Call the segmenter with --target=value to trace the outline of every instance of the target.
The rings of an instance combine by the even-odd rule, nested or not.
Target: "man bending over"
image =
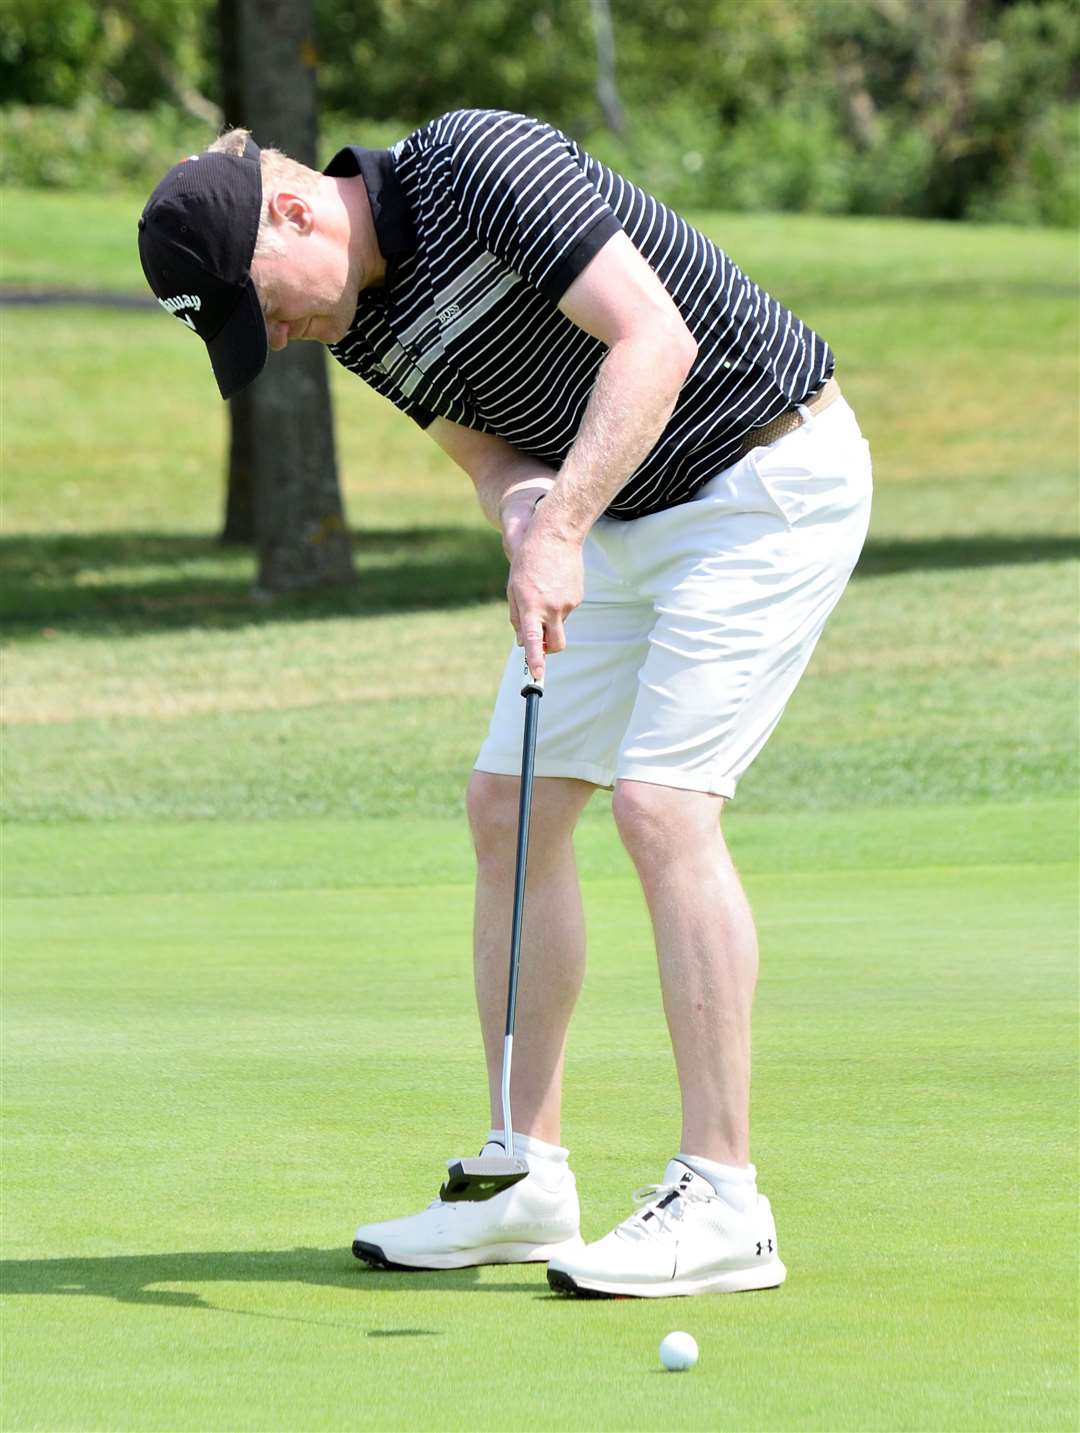
[[[869,450],[835,380],[831,348],[683,219],[545,123],[512,113],[465,109],[438,117],[388,150],[343,149],[320,175],[234,131],[168,173],[144,209],[138,242],[147,278],[164,306],[206,341],[221,394],[228,398],[257,376],[270,349],[314,339],[426,431],[467,474],[509,557],[509,617],[533,675],[548,677],[539,736],[513,1079],[514,1155],[527,1159],[529,1176],[487,1202],[433,1203],[421,1213],[359,1227],[353,1252],[375,1266],[438,1269],[514,1261],[548,1261],[549,1282],[564,1293],[663,1295],[773,1288],[785,1279],[769,1202],[758,1190],[749,1148],[750,1020],[759,960],[753,919],[721,832],[720,812],[779,719],[858,558],[868,525],[871,485]],[[559,1126],[566,1029],[582,982],[586,944],[571,833],[596,788],[614,788],[613,815],[648,902],[683,1108],[678,1149],[632,1215],[595,1243],[581,1242],[576,1187]],[[502,1152],[500,1079],[520,757],[521,658],[512,651],[467,793],[477,864],[474,978],[487,1058],[492,1124],[484,1150]]]

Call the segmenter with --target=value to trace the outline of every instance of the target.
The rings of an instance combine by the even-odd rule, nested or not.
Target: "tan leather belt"
[[[805,420],[798,408],[793,408],[762,426],[751,430],[744,436],[738,454],[740,458],[757,446],[767,446],[803,425]],[[826,410],[840,395],[841,391],[835,378],[831,378],[802,405],[812,416]]]

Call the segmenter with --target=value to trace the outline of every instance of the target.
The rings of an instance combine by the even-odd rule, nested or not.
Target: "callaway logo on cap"
[[[145,275],[160,304],[205,341],[222,398],[230,398],[260,374],[268,355],[267,329],[250,272],[262,206],[259,148],[249,138],[242,157],[208,152],[174,165],[152,193],[139,221],[139,252]]]

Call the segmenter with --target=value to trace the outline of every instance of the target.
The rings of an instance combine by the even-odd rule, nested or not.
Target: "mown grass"
[[[1065,235],[856,221],[709,215],[702,224],[830,338],[875,453],[878,492],[870,546],[789,710],[725,821],[759,916],[765,958],[756,1025],[755,1156],[778,1212],[791,1281],[777,1297],[662,1305],[550,1303],[538,1269],[379,1279],[355,1268],[346,1247],[353,1222],[417,1209],[434,1193],[442,1159],[471,1147],[485,1117],[468,963],[471,855],[461,796],[509,640],[498,539],[482,524],[468,485],[425,437],[342,371],[333,372],[343,481],[360,578],[354,590],[266,604],[251,599],[252,555],[217,545],[225,423],[201,350],[157,313],[3,309],[5,951],[7,1428],[593,1428],[1064,1429],[1074,1422],[1077,460],[1075,255]],[[675,1091],[642,897],[599,797],[576,838],[590,924],[590,973],[569,1050],[566,1115],[590,1238],[627,1213],[630,1187],[658,1175],[678,1133]],[[5,197],[5,282],[132,286],[133,201]],[[689,1380],[653,1376],[656,1341],[677,1324],[697,1334],[703,1360]]]
[[[760,817],[743,857],[767,955],[758,1002],[755,1157],[778,1216],[789,1281],[779,1294],[679,1302],[566,1303],[552,1298],[536,1266],[383,1276],[358,1267],[346,1247],[355,1222],[421,1208],[436,1191],[441,1160],[466,1150],[486,1123],[467,953],[472,901],[463,824],[403,820],[17,827],[11,842],[5,983],[5,1429],[635,1429],[1066,1430],[1074,1411],[1075,1142],[1073,830],[1067,804],[1032,805],[1020,832],[1014,806]],[[677,1138],[678,1111],[647,920],[626,861],[590,826],[582,843],[591,963],[568,1054],[565,1136],[581,1186],[584,1234],[594,1239],[630,1211],[630,1189],[657,1177]],[[696,1335],[702,1362],[685,1380],[661,1375],[655,1346],[673,1326]]]

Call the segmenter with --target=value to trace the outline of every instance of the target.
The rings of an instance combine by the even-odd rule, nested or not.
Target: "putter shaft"
[[[508,1157],[513,1157],[513,1131],[510,1094],[513,1042],[515,1028],[520,954],[535,757],[539,702],[543,694],[543,683],[535,680],[526,665],[526,680],[522,690],[526,705],[519,798],[518,826],[507,1001],[502,1077],[502,1106],[505,1148]]]

